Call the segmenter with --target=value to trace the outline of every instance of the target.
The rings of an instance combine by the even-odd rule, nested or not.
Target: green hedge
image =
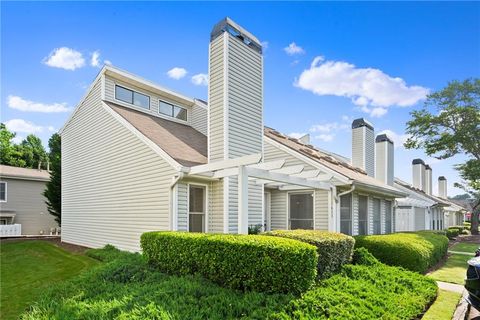
[[[150,263],[154,265],[164,272],[177,275],[198,274],[225,287],[243,290],[251,290],[269,292],[291,292],[297,294],[307,290],[313,283],[316,276],[317,254],[314,246],[294,240],[258,235],[236,235],[170,232],[148,232],[141,235],[141,245],[144,255]]]
[[[383,235],[359,236],[355,237],[357,248],[364,247],[378,259],[385,264],[396,266],[400,266],[412,271],[423,273],[427,271],[430,267],[434,265],[446,255],[448,247],[448,238],[442,235],[431,232],[420,231],[415,233],[399,233]]]
[[[264,233],[268,235],[293,239],[308,243],[317,247],[317,251],[319,256],[318,261],[317,273],[320,278],[324,278],[339,271],[343,264],[350,262],[352,256],[355,240],[351,237],[340,233],[312,230],[278,230]]]
[[[463,230],[463,228],[455,228],[451,227],[446,230],[446,236],[450,239],[456,238]]]

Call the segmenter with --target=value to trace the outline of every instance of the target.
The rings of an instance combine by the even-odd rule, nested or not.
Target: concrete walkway
[[[440,281],[437,281],[438,287],[441,289],[449,291],[456,292],[462,294],[465,290],[464,286],[456,284],[449,283]]]
[[[448,253],[453,254],[457,254],[471,256],[472,258],[475,256],[471,253],[469,253],[457,251],[450,251],[449,249]]]

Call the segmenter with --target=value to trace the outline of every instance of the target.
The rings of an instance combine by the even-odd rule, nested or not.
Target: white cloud
[[[369,113],[373,117],[380,117],[386,114],[388,107],[396,106],[405,107],[412,106],[424,99],[429,92],[427,88],[419,86],[408,86],[403,79],[396,77],[391,77],[378,69],[370,68],[358,68],[354,65],[343,61],[326,61],[324,57],[318,56],[312,62],[310,68],[303,71],[294,85],[298,87],[312,92],[318,95],[332,95],[346,97],[350,98],[354,104],[360,107],[362,111]]]
[[[108,65],[112,65],[112,62],[109,60],[104,60],[104,64]]]
[[[337,122],[333,122],[331,123],[327,123],[314,125],[310,128],[310,132],[321,132],[326,133],[339,130],[343,130],[348,128],[348,125],[346,124],[340,124]]]
[[[16,144],[20,144],[24,139],[24,137],[17,135],[12,139],[12,142]]]
[[[321,135],[316,135],[315,138],[321,140],[325,142],[329,142],[332,141],[335,136],[334,134],[319,134]]]
[[[269,42],[267,41],[263,41],[262,40],[261,45],[264,53],[269,47]]]
[[[306,135],[306,133],[303,133],[293,132],[287,135],[290,136],[290,137],[298,139]]]
[[[297,43],[293,42],[288,45],[288,46],[284,48],[284,51],[289,55],[294,56],[292,55],[304,54],[305,52],[305,50],[301,47],[295,44]]]
[[[407,134],[399,134],[389,129],[386,129],[381,131],[377,134],[386,134],[394,143],[394,148],[403,148],[403,145],[409,137],[409,135]]]
[[[208,74],[204,74],[200,73],[201,74],[197,74],[191,77],[191,80],[194,85],[200,85],[207,86],[208,84]]]
[[[167,72],[167,75],[171,78],[177,80],[181,79],[182,78],[187,74],[187,70],[183,68],[175,67],[173,68]]]
[[[38,102],[34,102],[29,100],[23,99],[22,97],[11,95],[7,96],[7,104],[10,108],[15,109],[22,111],[29,112],[36,112],[51,113],[66,112],[70,111],[66,103],[60,103],[46,104]]]
[[[80,52],[74,50],[66,47],[60,47],[62,48],[57,48],[52,51],[49,56],[43,59],[43,63],[51,67],[60,68],[73,71],[74,70],[85,66],[85,60]]]
[[[100,62],[99,58],[100,56],[100,52],[97,50],[98,51],[94,51],[91,56],[90,65],[94,67],[100,67]]]
[[[41,132],[43,132],[45,128],[41,126],[36,125],[32,122],[21,119],[13,119],[5,122],[5,126],[11,131],[16,132],[28,133],[28,134],[32,133],[33,134]]]

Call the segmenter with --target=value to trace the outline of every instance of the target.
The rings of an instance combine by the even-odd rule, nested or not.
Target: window
[[[7,183],[5,182],[0,182],[0,202],[6,202],[7,200]]]
[[[352,197],[351,193],[346,195],[340,197],[340,232],[348,235],[352,235]]]
[[[368,197],[366,196],[360,196],[358,197],[359,201],[359,205],[358,203],[359,208],[358,217],[358,234],[360,235],[364,235],[368,234]]]
[[[391,233],[392,231],[392,208],[391,201],[385,201],[385,232],[387,233]]]
[[[141,107],[141,108],[150,109],[150,97],[148,96],[132,90],[116,85],[115,88],[115,98],[118,100],[126,102],[133,105]]]
[[[289,202],[290,224],[290,230],[299,229],[313,229],[313,193],[305,193],[301,194],[299,193],[289,194]]]
[[[374,234],[381,234],[381,204],[380,199],[373,199],[373,230]]]
[[[189,190],[189,232],[205,232],[205,188],[201,186],[190,185]]]
[[[169,103],[160,100],[159,103],[159,111],[160,113],[168,116],[171,117],[182,120],[187,121],[187,111],[185,108],[179,107]]]

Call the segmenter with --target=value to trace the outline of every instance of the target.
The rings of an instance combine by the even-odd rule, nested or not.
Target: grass
[[[424,315],[423,320],[448,320],[452,319],[454,313],[457,305],[462,295],[460,293],[443,290],[439,290],[438,296],[435,302]]]
[[[16,319],[30,304],[41,296],[48,288],[62,280],[69,279],[97,263],[94,259],[82,255],[69,253],[50,242],[45,241],[28,240],[28,241],[0,242],[0,264],[1,268],[0,287],[1,296],[0,301],[0,318],[5,320],[8,319]]]
[[[473,257],[465,255],[459,254],[451,254],[444,265],[436,271],[432,272],[429,276],[436,280],[446,282],[458,284],[463,285],[466,273],[467,267],[467,261]]]
[[[480,244],[470,243],[461,242],[454,244],[451,248],[450,246],[449,251],[452,251],[463,252],[471,254],[473,258],[474,251],[475,252],[480,246]]]
[[[174,276],[161,273],[148,264],[141,255],[122,252],[111,247],[99,250],[91,250],[88,254],[104,261],[102,264],[48,291],[29,312],[23,315],[23,319],[167,319],[349,319],[411,319],[422,313],[425,307],[435,298],[437,289],[435,282],[425,276],[382,264],[374,265],[346,265],[341,273],[322,281],[301,296],[294,296],[290,294],[269,294],[257,292],[242,292],[221,287],[197,276]]]

